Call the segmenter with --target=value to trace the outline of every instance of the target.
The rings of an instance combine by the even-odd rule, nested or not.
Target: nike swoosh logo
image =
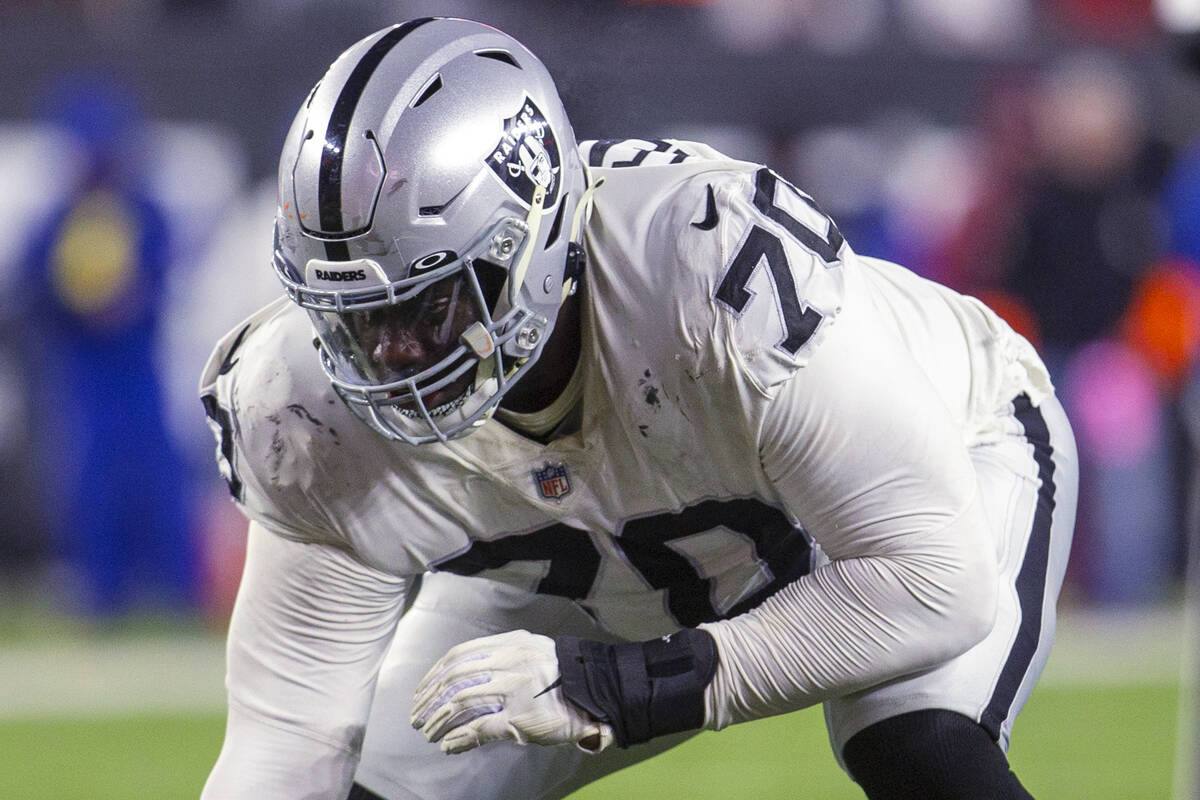
[[[234,353],[240,346],[244,337],[251,326],[247,323],[238,334],[224,358],[218,370],[218,375],[223,375],[229,372],[236,363],[240,360],[232,357]]]
[[[691,225],[701,230],[710,230],[716,227],[719,218],[717,212],[713,188],[711,184],[707,185],[706,215],[703,220],[691,222]]]

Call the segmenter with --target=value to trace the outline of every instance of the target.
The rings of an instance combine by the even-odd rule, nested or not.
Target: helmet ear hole
[[[505,268],[483,259],[475,259],[472,264],[489,313],[493,313],[495,309],[509,273]]]

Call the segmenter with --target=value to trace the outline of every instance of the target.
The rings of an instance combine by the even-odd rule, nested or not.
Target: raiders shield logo
[[[546,462],[543,467],[532,471],[534,479],[543,498],[556,500],[570,493],[571,486],[567,468],[564,463],[556,463]]]
[[[545,206],[552,206],[557,200],[560,165],[559,149],[555,136],[543,114],[533,101],[526,96],[519,111],[513,117],[505,119],[504,132],[498,144],[487,158],[487,164],[506,186],[527,205],[531,203],[535,187],[542,186],[546,191]]]

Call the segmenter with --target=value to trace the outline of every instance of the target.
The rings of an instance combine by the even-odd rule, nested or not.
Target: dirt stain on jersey
[[[286,449],[286,444],[281,433],[281,417],[277,414],[269,414],[264,418],[274,426],[266,462],[267,469],[273,484],[278,485],[280,472]]]
[[[651,383],[652,373],[650,369],[646,369],[643,374],[643,378],[639,379],[638,386],[642,392],[643,398],[647,404],[657,408],[661,406],[661,399],[659,395],[659,387]]]
[[[324,424],[317,418],[310,413],[304,405],[298,403],[288,404],[286,408],[290,411],[297,417],[306,421],[318,428],[325,428]],[[335,429],[329,426],[328,431],[336,445],[340,445],[340,439]]]
[[[298,403],[288,404],[286,408],[299,418],[304,419],[318,427],[323,427],[322,423],[309,412],[306,407]]]

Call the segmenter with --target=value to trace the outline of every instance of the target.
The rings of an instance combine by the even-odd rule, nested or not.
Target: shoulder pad
[[[671,139],[615,139],[587,140],[578,145],[585,164],[592,168],[616,169],[641,166],[658,166],[703,160],[730,160],[722,154],[705,144]]]
[[[223,336],[215,346],[201,374],[199,390],[201,395],[210,394],[215,390],[215,385],[219,376],[228,373],[239,360],[237,353],[243,343],[252,332],[281,310],[288,307],[290,301],[285,297],[281,297],[255,312]]]
[[[344,410],[321,373],[316,353],[307,346],[312,336],[303,311],[283,297],[258,311],[218,342],[201,379],[201,398],[217,444],[217,462],[232,494],[246,515],[293,539],[338,544],[310,490],[323,467],[315,463],[327,458],[330,449],[351,426],[341,424],[349,412]]]

